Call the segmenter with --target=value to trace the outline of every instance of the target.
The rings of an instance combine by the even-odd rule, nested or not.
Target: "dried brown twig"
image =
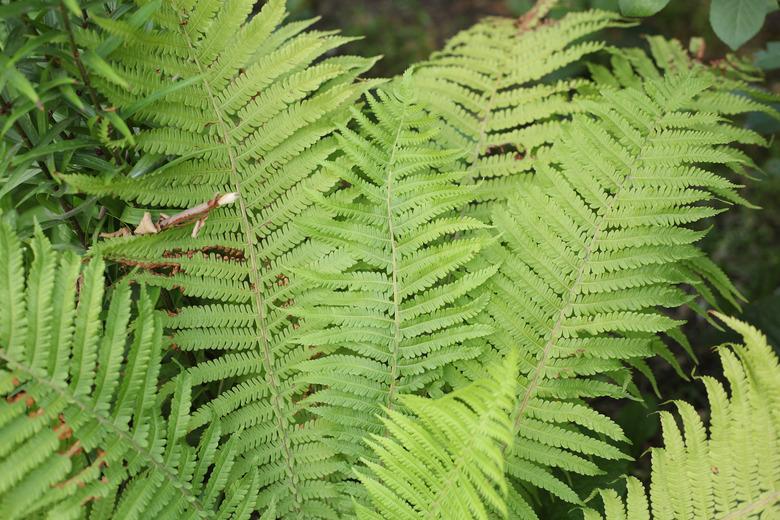
[[[100,233],[101,238],[109,238],[123,236],[134,235],[154,234],[169,228],[180,226],[195,221],[192,236],[195,237],[203,226],[210,212],[214,209],[234,203],[238,198],[238,193],[217,194],[210,200],[188,209],[182,211],[172,216],[162,215],[158,222],[153,222],[150,212],[145,212],[141,220],[138,225],[132,233],[129,228],[123,228],[117,231],[110,233]]]

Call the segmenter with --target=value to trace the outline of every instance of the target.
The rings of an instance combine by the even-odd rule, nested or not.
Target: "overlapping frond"
[[[587,38],[605,28],[626,25],[616,14],[601,10],[569,14],[560,20],[538,25],[539,20],[528,19],[528,26],[513,19],[489,18],[458,34],[428,60],[414,67],[414,76],[421,102],[440,119],[443,140],[450,146],[466,148],[467,181],[485,180],[478,189],[478,200],[502,200],[534,170],[534,158],[539,148],[549,146],[559,136],[561,124],[581,108],[570,101],[575,92],[589,82],[585,79],[571,79],[559,74],[563,69],[604,48],[605,43]]]
[[[533,515],[524,497],[527,486],[544,488],[561,499],[575,503],[580,499],[559,476],[558,469],[591,476],[600,472],[593,459],[615,459],[625,456],[608,441],[625,441],[619,426],[586,405],[582,399],[603,396],[625,396],[630,379],[627,369],[632,366],[651,376],[642,358],[659,355],[677,364],[661,337],[666,336],[690,348],[678,328],[681,324],[658,310],[686,305],[698,309],[693,299],[697,293],[715,305],[712,288],[733,302],[740,297],[725,275],[694,245],[705,233],[692,228],[692,224],[723,211],[713,205],[714,199],[742,203],[734,184],[705,166],[726,165],[736,168],[750,161],[733,144],[764,142],[756,133],[731,126],[723,113],[693,112],[693,107],[714,88],[711,76],[692,70],[644,81],[639,88],[604,88],[601,99],[580,99],[583,112],[564,128],[560,140],[537,160],[537,178],[509,201],[507,208],[494,208],[494,222],[504,242],[501,271],[489,282],[494,293],[489,308],[497,329],[492,341],[498,352],[520,350],[521,393],[512,417],[517,438],[507,472],[520,484],[514,504],[520,517]],[[693,289],[693,294],[683,289],[682,283]]]
[[[71,253],[57,253],[40,232],[31,241],[32,261],[27,274],[23,266],[24,247],[4,223],[0,228],[0,301],[4,302],[4,311],[0,317],[0,395],[0,517],[8,520],[47,513],[50,518],[76,518],[85,504],[91,505],[92,518],[134,518],[156,516],[163,518],[211,518],[218,514],[226,518],[247,519],[254,507],[256,474],[233,474],[241,483],[228,478],[237,453],[233,441],[218,447],[219,426],[216,422],[202,436],[197,450],[185,441],[190,403],[190,379],[185,376],[178,380],[167,418],[162,417],[157,391],[162,341],[161,320],[143,287],[137,300],[135,318],[131,319],[131,288],[126,282],[115,285],[103,322],[104,262],[98,257],[81,269],[81,258]]]
[[[417,392],[441,381],[443,368],[456,361],[475,358],[481,350],[471,342],[492,333],[492,328],[476,319],[488,303],[489,295],[472,295],[495,271],[494,267],[472,270],[469,264],[490,240],[483,223],[471,217],[458,216],[456,210],[466,205],[473,195],[457,182],[465,172],[449,170],[461,151],[439,149],[435,144],[435,121],[416,103],[408,76],[404,82],[366,97],[372,113],[367,115],[355,110],[356,129],[342,128],[338,137],[343,155],[324,168],[348,186],[319,202],[322,213],[300,222],[307,234],[336,248],[336,254],[351,260],[338,272],[313,269],[300,273],[321,289],[308,295],[294,311],[306,317],[312,329],[297,340],[314,347],[325,356],[301,364],[305,381],[316,386],[306,401],[312,412],[326,420],[338,449],[352,464],[365,454],[364,436],[385,430],[380,420],[384,408],[396,409],[400,394]]]
[[[388,409],[384,422],[388,436],[373,435],[368,442],[380,462],[365,461],[372,473],[359,475],[373,503],[373,509],[357,505],[358,518],[396,520],[441,519],[489,519],[493,511],[506,516],[507,508],[505,500],[507,490],[504,451],[513,441],[510,414],[517,397],[516,377],[517,367],[515,353],[491,369],[488,376],[437,400],[409,395],[399,397],[409,414]]]
[[[634,477],[627,477],[627,496],[625,500],[613,490],[601,490],[604,517],[593,509],[585,510],[585,520],[607,519],[612,520],[656,520],[690,518],[702,519],[773,518],[780,516],[780,367],[776,354],[759,331],[746,323],[724,316],[718,317],[742,336],[744,344],[723,345],[718,351],[731,391],[731,397],[717,378],[706,376],[700,378],[706,388],[710,406],[709,429],[705,426],[697,410],[685,401],[674,401],[681,421],[681,429],[671,412],[661,412],[664,447],[651,449],[652,467],[649,504],[644,485]]]
[[[164,165],[138,178],[97,179],[75,176],[67,178],[76,188],[99,195],[111,195],[153,206],[166,213],[215,199],[215,194],[237,193],[237,203],[210,211],[207,222],[194,239],[184,227],[155,234],[107,240],[96,249],[107,258],[140,268],[133,279],[206,300],[203,305],[190,306],[167,318],[163,326],[173,330],[173,341],[181,350],[209,352],[202,363],[187,369],[194,386],[225,380],[221,394],[194,412],[191,429],[215,419],[227,437],[245,431],[239,446],[246,468],[258,466],[262,509],[275,500],[277,515],[327,517],[335,513],[325,500],[336,492],[323,481],[338,465],[330,461],[330,452],[314,444],[313,424],[299,423],[294,397],[301,389],[289,380],[292,367],[312,353],[287,339],[299,324],[287,310],[300,288],[291,269],[322,261],[325,270],[339,271],[344,261],[327,255],[331,246],[307,242],[303,232],[290,224],[309,210],[316,195],[333,187],[333,177],[316,171],[337,146],[328,136],[349,106],[372,82],[355,83],[356,75],[370,67],[374,60],[349,56],[324,57],[332,50],[350,40],[333,32],[305,31],[312,21],[281,24],[285,14],[284,0],[270,0],[254,15],[254,0],[165,1],[151,15],[151,23],[138,23],[135,14],[121,20],[98,20],[106,35],[83,33],[81,39],[107,54],[105,58],[132,88],[126,89],[107,79],[96,82],[110,100],[143,128],[134,139],[150,164],[156,155]]]

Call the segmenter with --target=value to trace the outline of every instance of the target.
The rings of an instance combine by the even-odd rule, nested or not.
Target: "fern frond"
[[[399,520],[472,518],[487,519],[494,510],[506,517],[507,507],[505,502],[507,490],[503,452],[513,441],[510,414],[516,398],[516,357],[512,353],[507,359],[490,370],[489,376],[436,400],[410,395],[401,396],[400,400],[409,414],[388,410],[383,420],[388,436],[373,435],[368,442],[380,462],[364,461],[372,473],[359,473],[360,480],[366,488],[374,506],[373,510],[357,504],[357,518]]]
[[[724,345],[717,350],[731,389],[731,397],[718,379],[708,376],[700,378],[706,388],[710,406],[709,433],[695,408],[685,401],[674,401],[682,424],[681,429],[671,412],[661,412],[664,447],[651,449],[652,465],[649,503],[644,486],[634,477],[627,477],[627,497],[625,501],[613,490],[607,489],[600,492],[604,507],[604,516],[592,509],[585,510],[585,519],[629,520],[692,518],[774,518],[780,515],[780,391],[780,367],[777,356],[768,344],[765,336],[752,326],[727,316],[716,315],[727,325],[742,336],[743,344]]]
[[[254,1],[164,1],[152,16],[152,23],[135,24],[133,18],[99,21],[106,34],[81,34],[100,49],[113,37],[121,42],[105,58],[133,87],[126,91],[107,81],[97,81],[97,86],[142,129],[136,137],[137,149],[164,162],[157,170],[137,178],[98,179],[70,175],[66,180],[81,191],[153,205],[168,213],[208,201],[221,193],[237,192],[237,204],[212,210],[196,239],[184,227],[149,235],[108,240],[94,249],[108,259],[139,268],[135,280],[202,299],[202,303],[180,310],[182,318],[168,317],[164,325],[173,329],[173,342],[182,349],[210,351],[201,363],[186,370],[196,386],[224,380],[223,392],[194,412],[191,430],[217,419],[225,436],[246,432],[239,444],[244,471],[257,466],[261,492],[257,507],[264,509],[274,502],[277,515],[328,517],[335,515],[327,500],[336,493],[326,478],[342,466],[331,460],[331,451],[315,443],[317,424],[300,417],[296,396],[305,389],[290,379],[292,367],[312,355],[309,350],[288,340],[299,323],[288,310],[302,289],[293,268],[306,265],[337,272],[350,260],[328,257],[332,246],[307,241],[305,233],[290,224],[309,212],[318,195],[331,189],[336,179],[317,171],[338,145],[329,137],[337,122],[346,120],[346,108],[374,83],[353,80],[374,63],[372,59],[349,56],[327,57],[331,50],[351,40],[332,32],[306,30],[312,20],[284,25],[285,1],[270,0],[254,15]],[[184,86],[155,99],[155,93],[178,81]],[[243,316],[226,325],[226,314]]]
[[[300,221],[299,226],[316,240],[332,245],[340,255],[350,260],[337,272],[312,269],[299,273],[321,288],[300,301],[293,312],[306,317],[310,330],[296,340],[327,355],[301,364],[305,379],[316,390],[304,401],[311,411],[331,425],[335,446],[353,463],[366,454],[361,442],[365,436],[385,431],[380,419],[384,408],[396,410],[400,395],[418,391],[441,379],[443,368],[454,362],[475,358],[481,351],[476,341],[493,332],[490,326],[476,319],[490,300],[486,294],[476,298],[471,296],[495,271],[495,266],[474,270],[469,265],[490,239],[479,220],[452,213],[470,200],[473,194],[456,182],[464,173],[449,171],[459,151],[439,149],[435,144],[435,121],[416,103],[408,76],[404,82],[366,97],[372,114],[353,111],[358,129],[343,128],[338,137],[344,155],[324,167],[349,185],[319,202],[322,213]]]
[[[85,503],[92,506],[92,518],[137,518],[144,516],[208,518],[218,514],[230,515],[253,504],[255,489],[243,490],[228,488],[226,476],[237,454],[234,441],[217,448],[218,425],[213,425],[202,437],[197,451],[184,440],[189,416],[191,383],[187,376],[179,378],[167,420],[161,415],[157,392],[162,340],[161,320],[145,290],[139,292],[136,317],[131,320],[131,288],[125,281],[115,286],[103,321],[104,262],[96,257],[82,271],[80,258],[71,253],[57,253],[39,230],[31,243],[33,259],[28,274],[21,265],[25,249],[7,225],[0,223],[0,298],[11,309],[0,318],[0,467],[0,517],[10,519],[46,514],[54,518],[77,517]],[[256,477],[236,473],[249,482]],[[239,514],[234,518],[248,518],[248,513]]]
[[[447,145],[466,149],[467,181],[485,180],[478,188],[477,200],[504,200],[534,169],[534,158],[539,148],[548,146],[558,138],[562,123],[581,108],[570,102],[573,94],[588,83],[583,79],[552,79],[553,74],[604,48],[604,42],[588,40],[592,35],[606,28],[627,25],[615,14],[601,10],[567,14],[564,18],[548,24],[519,28],[516,20],[503,18],[489,18],[458,34],[448,41],[443,50],[434,53],[429,60],[414,67],[414,76],[421,102],[441,120],[442,138]]]
[[[659,355],[677,365],[662,337],[666,336],[690,348],[679,330],[680,323],[659,311],[688,304],[697,310],[693,297],[681,287],[684,283],[716,305],[710,285],[724,297],[736,302],[740,295],[720,270],[694,244],[703,234],[687,227],[722,210],[711,204],[716,197],[739,202],[732,183],[705,168],[710,163],[730,165],[744,161],[734,145],[745,141],[721,113],[716,122],[703,125],[688,116],[699,98],[714,89],[711,76],[693,70],[644,82],[642,88],[604,89],[601,98],[579,100],[584,112],[563,128],[560,140],[537,160],[537,178],[503,208],[494,208],[494,222],[504,242],[501,271],[490,282],[493,294],[489,308],[498,331],[491,340],[497,352],[520,351],[521,395],[513,414],[513,430],[518,437],[507,468],[518,486],[519,516],[531,516],[527,488],[541,487],[563,500],[579,504],[579,496],[560,478],[559,469],[590,476],[600,471],[592,459],[615,459],[625,457],[612,443],[626,440],[619,426],[581,401],[587,397],[625,394],[629,367],[643,368],[643,358]],[[764,142],[756,134],[749,132],[746,140]]]

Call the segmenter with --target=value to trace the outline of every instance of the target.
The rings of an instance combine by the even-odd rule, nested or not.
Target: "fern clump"
[[[546,20],[555,0],[542,0],[519,20],[489,18],[457,35],[429,59],[390,81],[359,79],[376,60],[342,53],[352,38],[312,28],[313,20],[287,22],[284,0],[161,0],[94,4],[21,0],[0,10],[24,15],[0,35],[13,56],[4,56],[0,120],[0,208],[0,514],[3,518],[442,518],[548,518],[548,506],[592,517],[710,518],[773,513],[777,505],[776,360],[752,330],[726,320],[746,335],[748,346],[721,350],[733,397],[707,378],[714,416],[709,440],[692,407],[680,403],[684,434],[668,413],[661,414],[667,448],[654,451],[650,496],[631,478],[627,500],[604,488],[628,457],[627,439],[618,423],[591,402],[603,398],[643,400],[638,372],[661,394],[648,360],[659,356],[686,379],[675,352],[679,346],[696,359],[682,327],[692,313],[714,324],[707,307],[738,306],[743,296],[700,246],[710,220],[732,205],[748,206],[737,181],[755,167],[744,149],[768,144],[760,134],[737,124],[742,115],[756,110],[777,118],[773,96],[753,85],[755,71],[734,57],[711,68],[661,36],[648,38],[650,51],[612,46],[599,39],[635,23],[609,12],[589,11]],[[31,180],[43,172],[70,187],[54,193],[64,213],[51,214]],[[80,246],[51,233],[52,220],[93,226],[78,233]],[[751,435],[765,443],[752,453],[746,447]],[[21,46],[9,40],[30,30]]]
[[[636,477],[627,477],[627,498],[625,503],[613,489],[600,491],[606,519],[648,519],[653,519],[697,518],[773,518],[780,514],[780,416],[780,366],[775,352],[767,344],[766,337],[753,327],[735,319],[719,315],[719,319],[742,336],[744,344],[722,345],[717,351],[731,390],[731,397],[716,377],[702,376],[710,405],[709,435],[696,409],[685,401],[674,401],[683,425],[681,430],[671,412],[661,412],[664,447],[651,449],[652,467],[649,505],[644,487]],[[605,518],[593,510],[586,510],[586,520]]]

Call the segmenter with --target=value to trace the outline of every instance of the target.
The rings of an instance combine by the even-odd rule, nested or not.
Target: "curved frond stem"
[[[394,406],[394,400],[398,382],[398,367],[400,354],[401,334],[401,298],[398,277],[398,247],[395,230],[393,206],[393,169],[396,163],[396,154],[399,148],[399,142],[402,131],[405,127],[405,120],[409,104],[405,104],[398,122],[398,126],[391,147],[391,151],[386,174],[387,181],[386,196],[386,210],[388,233],[391,251],[391,266],[392,272],[391,276],[393,305],[393,343],[391,348],[390,371],[390,381],[385,406],[392,410]]]

